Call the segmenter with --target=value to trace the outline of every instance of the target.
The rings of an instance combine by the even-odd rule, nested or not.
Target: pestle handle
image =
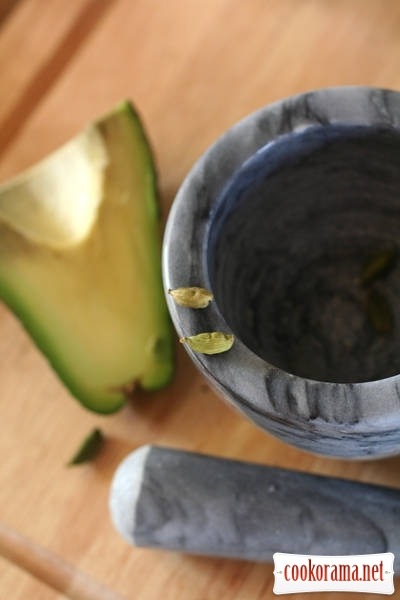
[[[156,446],[143,446],[128,456],[117,469],[111,486],[110,505],[112,519],[117,529],[126,540],[135,545],[161,548],[191,553],[269,562],[275,552],[323,555],[342,555],[393,552],[395,556],[394,570],[398,576],[400,569],[400,489],[395,489],[214,457]]]

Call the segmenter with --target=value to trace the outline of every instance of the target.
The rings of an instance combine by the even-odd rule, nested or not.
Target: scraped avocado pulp
[[[113,112],[92,125],[68,144],[22,175],[0,186],[0,296],[18,317],[72,393],[89,409],[104,413],[116,411],[136,386],[149,390],[161,388],[169,382],[173,368],[172,335],[162,288],[158,223],[158,212],[152,156],[139,120],[130,103],[123,103]]]

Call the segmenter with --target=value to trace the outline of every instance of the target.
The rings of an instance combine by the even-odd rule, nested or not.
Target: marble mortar
[[[206,309],[195,310],[177,306],[167,293],[169,309],[179,337],[207,331],[234,332],[236,342],[230,351],[212,357],[187,350],[199,369],[233,406],[263,429],[289,443],[317,454],[356,459],[394,455],[400,452],[400,297],[400,268],[396,265],[388,275],[372,284],[386,299],[392,313],[393,327],[386,335],[375,332],[366,315],[367,290],[359,283],[360,272],[367,258],[386,248],[400,249],[400,92],[367,87],[342,87],[313,91],[279,101],[245,118],[221,137],[196,163],[178,192],[168,220],[163,246],[163,271],[165,290],[194,285],[210,289],[216,298]]]

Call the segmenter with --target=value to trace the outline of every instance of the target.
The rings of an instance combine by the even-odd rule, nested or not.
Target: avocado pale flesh
[[[15,179],[0,186],[0,296],[18,317],[74,396],[90,409],[104,413],[116,411],[136,386],[149,390],[158,389],[169,383],[173,368],[172,335],[161,283],[158,211],[152,156],[139,120],[129,103],[122,103],[115,111],[101,119],[45,160]]]

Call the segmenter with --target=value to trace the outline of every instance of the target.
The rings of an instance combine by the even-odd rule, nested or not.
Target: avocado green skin
[[[53,348],[50,342],[44,334],[39,322],[38,324],[33,315],[26,311],[23,304],[13,295],[11,290],[3,286],[0,290],[0,298],[20,322],[29,335],[36,346],[46,358],[52,368],[73,396],[87,409],[98,414],[111,414],[118,411],[125,403],[129,396],[122,393],[115,393],[113,399],[108,392],[106,404],[99,404],[100,397],[89,394],[71,377],[63,362],[56,359],[53,355]],[[157,391],[167,386],[172,380],[175,368],[175,358],[173,349],[174,345],[172,327],[168,314],[165,315],[168,322],[168,329],[164,338],[169,351],[165,353],[164,362],[164,370],[157,383],[150,386],[144,387],[138,382],[137,387],[148,392]]]
[[[71,377],[67,365],[55,355],[51,340],[46,336],[36,315],[27,310],[23,302],[6,282],[2,281],[0,285],[0,298],[21,323],[37,347],[44,355],[50,365],[73,396],[88,410],[101,414],[110,414],[119,410],[125,403],[131,394],[120,391],[111,392],[107,390],[102,398],[100,393],[93,394]],[[159,287],[160,309],[164,315],[165,329],[163,333],[164,352],[160,366],[158,379],[146,385],[139,381],[135,382],[135,387],[149,392],[159,390],[167,386],[171,381],[175,370],[174,339],[172,327],[162,288],[161,257],[157,264],[153,267],[158,270],[160,283]],[[148,165],[148,178],[153,191],[151,198],[152,203],[148,207],[152,219],[159,220],[160,214],[157,192],[157,178],[151,149],[139,117],[130,101],[123,101],[113,110],[95,123],[99,125],[115,113],[125,113],[131,125],[142,144],[142,149]]]

